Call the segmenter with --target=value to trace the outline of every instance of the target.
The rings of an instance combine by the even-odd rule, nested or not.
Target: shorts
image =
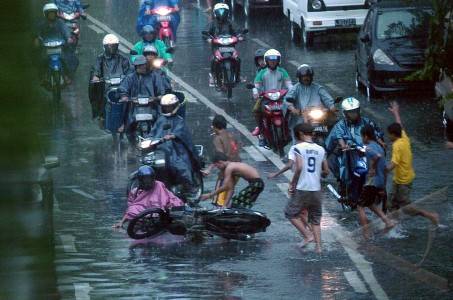
[[[363,187],[359,200],[357,204],[362,207],[370,207],[374,205],[376,205],[382,202],[387,200],[387,196],[385,190],[382,188],[378,188],[374,186],[371,185],[367,185]]]
[[[390,197],[390,210],[392,211],[397,210],[406,206],[410,204],[411,204],[410,197],[410,193],[412,189],[412,184],[398,184],[394,182],[393,181],[392,189]]]
[[[322,214],[322,195],[320,191],[304,191],[296,190],[296,192],[291,198],[288,202],[285,208],[285,215],[288,219],[292,219],[298,217],[301,213],[303,209],[307,209],[308,213],[308,220],[310,224],[316,225],[320,225],[321,218]]]
[[[238,193],[237,195],[233,196],[231,200],[233,208],[246,208],[250,209],[254,204],[256,200],[260,194],[264,189],[264,183],[262,179],[258,178],[249,181],[249,185]]]
[[[226,199],[228,192],[229,191],[226,191],[219,193],[215,198],[213,202],[214,205],[219,206],[225,206],[228,202],[229,199]],[[216,184],[216,189],[222,186],[224,178],[223,177],[219,177]],[[234,177],[234,185],[236,185],[239,179],[239,177]]]

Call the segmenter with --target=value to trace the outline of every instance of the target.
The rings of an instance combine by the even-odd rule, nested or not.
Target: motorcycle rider
[[[171,13],[170,18],[171,16],[170,25],[173,33],[174,41],[176,42],[177,29],[179,25],[180,21],[180,15],[179,0],[145,0],[141,2],[141,3],[137,20],[136,29],[137,33],[140,33],[141,29],[146,25],[150,25],[154,27],[158,24],[157,17],[156,15],[147,14],[147,6],[150,6],[150,9],[155,9],[160,7],[165,6],[173,8],[175,12]]]
[[[207,33],[208,31],[209,36],[230,35],[236,35],[237,33],[232,24],[229,18],[230,12],[228,5],[224,3],[219,3],[214,6],[213,12],[214,20],[209,23]],[[211,64],[211,71],[209,75],[209,85],[214,86],[215,77],[214,79],[215,70],[218,66],[218,65],[214,57],[212,57]],[[239,58],[237,58],[238,64],[236,68],[236,81],[240,83],[240,68],[241,62]],[[212,44],[212,38],[207,38],[208,43]],[[214,44],[212,47],[215,48]]]
[[[141,29],[140,34],[142,40],[136,43],[131,51],[137,54],[135,55],[143,55],[143,51],[146,46],[150,45],[154,46],[157,50],[159,57],[163,59],[169,63],[173,62],[172,55],[168,51],[167,47],[163,41],[157,38],[156,29],[150,25],[146,25]],[[132,61],[133,61],[135,57],[132,57]]]
[[[164,70],[163,66],[166,62],[158,57],[158,52],[156,48],[152,45],[146,45],[143,51],[143,55],[146,59],[148,63],[148,66],[155,75],[156,85],[162,87],[160,93],[161,95],[165,94],[170,93],[172,89],[171,85],[171,81]]]
[[[293,87],[292,83],[288,73],[285,69],[279,66],[281,61],[281,56],[280,52],[274,49],[268,49],[264,55],[264,59],[266,63],[266,68],[262,69],[256,76],[254,82],[255,88],[253,88],[253,98],[255,101],[259,100],[260,93],[271,90],[279,90],[283,88],[290,89]],[[253,110],[257,126],[253,132],[253,135],[259,135],[259,146],[263,147],[267,147],[266,142],[262,133],[263,132],[262,117],[264,109],[263,107],[265,103],[261,101],[254,105],[255,106]]]
[[[80,0],[56,0],[54,1],[60,11],[67,13],[78,13],[80,14],[82,18],[86,18],[86,15]]]
[[[121,82],[119,89],[119,94],[122,101],[127,101],[128,99],[146,96],[152,98],[165,94],[165,86],[161,84],[156,76],[155,72],[152,72],[149,67],[146,58],[142,55],[138,55],[133,63],[135,70],[135,72],[128,74]],[[135,130],[133,113],[134,111],[134,106],[131,102],[126,108],[124,124],[120,127],[119,131],[125,131],[130,142],[134,141],[134,132]],[[154,117],[157,117],[157,106],[156,102],[151,104],[154,108]]]
[[[121,221],[113,225],[114,228],[121,228],[124,223],[132,219],[146,209],[159,208],[163,210],[167,210],[173,207],[184,206],[184,202],[167,189],[164,183],[156,180],[156,175],[154,169],[149,166],[141,166],[138,170],[137,176],[138,182],[138,186],[130,191],[128,197],[128,207]]]
[[[356,145],[363,146],[363,142],[361,134],[361,130],[366,124],[374,128],[377,142],[385,149],[386,147],[383,138],[383,134],[380,128],[371,120],[365,117],[361,116],[360,109],[360,101],[353,97],[343,99],[341,106],[344,117],[343,119],[338,121],[334,126],[325,141],[327,153],[329,154],[329,166],[332,172],[339,181],[341,177],[341,171],[344,166],[343,161],[343,156],[341,150],[348,149],[351,143]]]
[[[259,49],[255,51],[254,60],[256,68],[255,75],[256,75],[262,70],[266,68],[266,61],[264,60],[264,56],[267,50],[262,48]]]
[[[71,80],[69,76],[74,73],[78,63],[77,59],[71,50],[68,46],[74,42],[72,38],[69,30],[62,20],[57,17],[58,7],[53,3],[48,3],[43,6],[43,14],[45,19],[38,27],[37,34],[34,42],[36,47],[40,47],[42,41],[49,38],[62,40],[66,43],[63,48],[63,52],[61,57],[63,65],[63,75],[66,84],[70,84]],[[38,66],[39,75],[43,77],[46,73],[48,59],[43,47],[42,46]],[[45,77],[42,80],[44,84]]]
[[[304,123],[303,114],[304,110],[309,107],[315,107],[328,109],[330,112],[335,113],[336,111],[334,100],[325,88],[319,84],[313,82],[314,72],[312,67],[307,64],[302,64],[297,68],[296,76],[299,82],[292,87],[285,96],[285,105],[290,114],[289,123],[289,128],[292,129],[299,123]],[[293,135],[293,145],[295,141],[295,139]]]
[[[185,120],[177,113],[181,106],[177,97],[173,94],[166,94],[161,98],[160,105],[161,112],[152,129],[150,135],[154,138],[162,138],[168,141],[157,147],[165,151],[170,167],[170,171],[177,179],[177,181],[182,183],[185,192],[191,193],[195,188],[193,177],[193,170],[196,159],[195,151],[190,132],[186,125]]]
[[[113,34],[107,34],[103,39],[103,46],[104,50],[103,53],[97,56],[96,61],[91,71],[91,81],[89,88],[90,102],[92,103],[93,113],[93,117],[98,117],[101,125],[103,124],[105,103],[104,94],[106,88],[102,89],[101,93],[97,93],[96,84],[103,78],[122,77],[132,72],[133,71],[128,58],[119,53],[118,49],[119,45],[119,38]]]

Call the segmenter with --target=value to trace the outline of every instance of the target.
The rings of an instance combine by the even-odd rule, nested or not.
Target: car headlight
[[[384,65],[394,65],[394,63],[381,49],[377,49],[374,53],[373,55],[373,59],[374,63]]]
[[[322,2],[319,0],[313,0],[311,3],[312,8],[315,10],[321,10],[322,6]]]

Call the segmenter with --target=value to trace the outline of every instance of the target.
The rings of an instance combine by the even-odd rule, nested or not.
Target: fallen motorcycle
[[[219,236],[227,239],[238,240],[247,240],[257,233],[266,231],[271,222],[264,214],[256,211],[245,209],[223,209],[207,210],[203,208],[194,209],[187,206],[182,207],[176,207],[166,211],[157,208],[145,210],[130,221],[127,228],[127,232],[130,237],[134,239],[140,239],[153,237],[165,232],[169,232],[176,235],[182,235],[190,237],[202,237]]]

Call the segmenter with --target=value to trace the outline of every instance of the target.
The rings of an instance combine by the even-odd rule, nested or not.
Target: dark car
[[[281,8],[282,6],[282,0],[230,0],[231,2],[231,6],[234,8],[238,3],[243,9],[243,11],[246,16],[248,16],[254,13],[256,9],[267,8]]]
[[[429,17],[432,13],[432,8],[425,4],[421,5],[407,4],[410,2],[403,1],[386,1],[375,3],[370,9],[358,36],[356,56],[356,87],[364,86],[369,97],[374,95],[378,92],[388,92],[406,90],[412,87],[432,90],[433,83],[408,80],[408,75],[423,67],[425,59],[424,55],[427,44],[429,25]]]

